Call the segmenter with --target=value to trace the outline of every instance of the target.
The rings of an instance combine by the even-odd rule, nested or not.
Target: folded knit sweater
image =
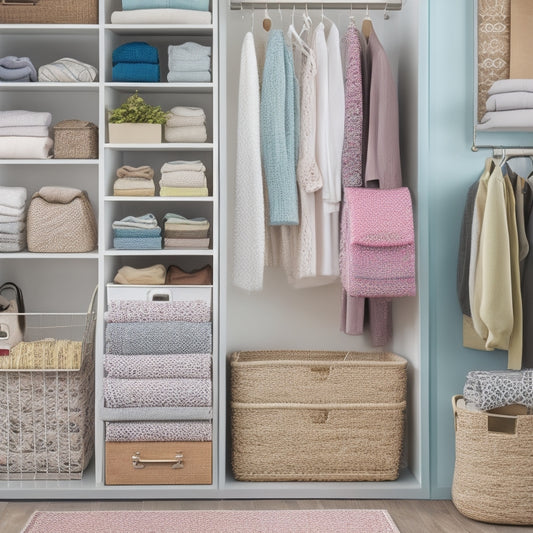
[[[136,41],[122,44],[114,50],[112,54],[113,67],[119,63],[134,63],[155,64],[159,64],[159,57],[157,48],[154,47],[145,42]]]

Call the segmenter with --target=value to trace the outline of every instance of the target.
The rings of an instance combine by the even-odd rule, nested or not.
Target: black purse
[[[15,283],[7,282],[0,286],[0,355],[7,355],[10,349],[23,340],[26,326],[24,314],[19,314],[25,312],[24,302],[21,289]]]

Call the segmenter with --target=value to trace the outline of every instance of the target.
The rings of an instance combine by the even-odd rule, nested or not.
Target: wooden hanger
[[[369,15],[368,5],[367,5],[365,18],[363,19],[361,31],[363,35],[367,40],[371,34],[374,30],[372,21]]]

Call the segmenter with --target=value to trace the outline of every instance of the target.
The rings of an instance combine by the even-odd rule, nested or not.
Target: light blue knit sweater
[[[262,81],[261,106],[261,147],[269,200],[269,225],[295,225],[299,224],[297,186],[296,181],[297,149],[299,141],[299,88],[295,76],[292,54],[284,41],[282,30],[274,30],[268,42]]]

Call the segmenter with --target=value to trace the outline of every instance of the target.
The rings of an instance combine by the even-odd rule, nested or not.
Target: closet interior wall
[[[282,268],[266,268],[263,291],[249,294],[232,285],[232,247],[234,186],[239,72],[241,46],[244,35],[252,28],[252,14],[250,9],[230,11],[228,7],[225,12],[226,21],[220,23],[227,33],[221,44],[227,48],[221,55],[226,61],[227,81],[220,84],[227,92],[220,100],[226,103],[226,131],[221,148],[221,168],[227,179],[227,228],[225,233],[228,246],[222,248],[227,255],[225,260],[221,258],[222,266],[226,265],[225,280],[221,280],[221,287],[226,287],[225,307],[220,310],[226,324],[221,329],[221,351],[228,355],[237,350],[295,349],[375,351],[368,336],[349,336],[340,332],[340,303],[341,287],[340,282],[312,289],[292,289]],[[252,497],[255,492],[263,497],[279,497],[281,485],[285,496],[302,497],[425,497],[428,480],[426,448],[428,437],[424,415],[427,406],[426,393],[427,351],[421,349],[420,317],[420,295],[425,290],[418,285],[419,297],[399,299],[393,306],[394,328],[393,340],[385,349],[405,356],[409,360],[407,466],[398,481],[378,483],[310,483],[306,484],[246,483],[233,481],[229,459],[230,440],[226,438],[226,452],[220,455],[226,458],[226,484],[237,497]],[[419,16],[418,1],[408,0],[401,11],[389,12],[390,20],[384,20],[383,10],[370,12],[375,30],[387,53],[398,84],[400,117],[403,183],[411,189],[416,218],[418,177],[417,125],[418,115],[418,48]],[[255,12],[254,34],[259,67],[263,63],[268,34],[262,27],[264,9],[260,6]],[[350,9],[348,4],[346,9],[324,10],[325,14],[335,22],[342,38],[349,24]],[[275,4],[269,11],[273,29],[281,27],[279,12]],[[292,9],[283,9],[283,30],[291,23]],[[314,25],[320,23],[321,9],[309,9]],[[365,14],[364,10],[352,10],[359,29]],[[295,22],[298,32],[301,27],[303,9],[296,9]],[[221,427],[228,426],[227,413],[221,413]],[[221,372],[227,371],[227,365],[221,365]]]

